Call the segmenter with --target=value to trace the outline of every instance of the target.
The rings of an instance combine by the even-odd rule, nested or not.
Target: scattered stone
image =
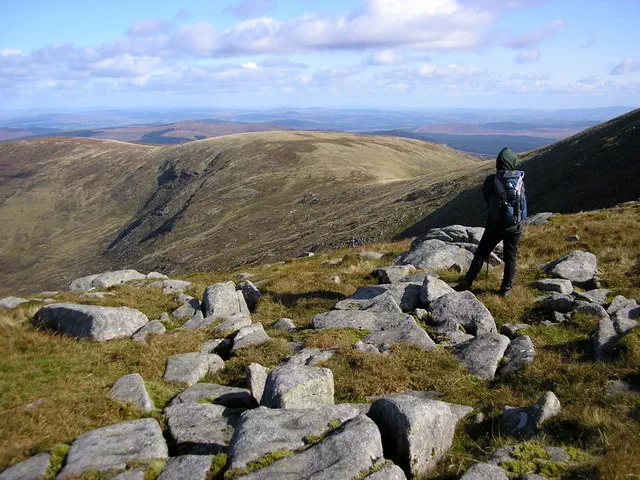
[[[296,410],[292,409],[271,409],[264,407],[244,412],[239,421],[230,444],[231,468],[245,468],[248,463],[259,459],[276,450],[297,450],[303,448],[309,439],[321,437],[334,428],[359,415],[359,408],[346,404],[319,407],[315,409]]]
[[[90,290],[93,288],[92,283],[94,279],[99,275],[97,274],[91,275],[79,278],[72,281],[69,286],[69,291],[76,292],[85,292]]]
[[[578,242],[580,241],[580,237],[577,235],[572,235],[565,237],[565,241],[572,242]]]
[[[201,308],[200,302],[196,299],[192,297],[185,296],[183,305],[177,309],[172,312],[172,316],[178,319],[191,318],[198,312],[202,313]]]
[[[532,283],[531,287],[539,290],[546,291],[556,292],[565,295],[571,294],[573,291],[573,286],[571,281],[563,279],[541,279],[543,280],[538,280]]]
[[[359,253],[360,258],[367,260],[380,260],[384,255],[385,254],[379,252],[375,252],[364,251]]]
[[[409,251],[403,254],[396,260],[396,264],[401,265],[410,264],[425,270],[442,270],[447,269],[456,264],[468,269],[473,258],[473,254],[464,248],[435,239],[422,241],[412,247]]]
[[[262,398],[268,375],[267,369],[258,363],[252,363],[246,368],[247,378],[247,386],[252,396],[258,405],[261,405]]]
[[[349,479],[357,477],[362,471],[367,471],[379,460],[384,456],[378,430],[373,422],[365,416],[360,415],[348,422],[318,443],[298,454],[281,459],[264,468],[243,477],[244,480],[299,478],[304,471],[304,477],[319,480]]]
[[[135,270],[128,269],[126,270],[122,270],[110,272],[105,272],[97,275],[91,282],[91,288],[107,289],[113,286],[122,284],[130,281],[146,279],[147,276]]]
[[[248,280],[255,277],[256,275],[251,273],[243,272],[236,274],[236,278],[241,281],[246,280]]]
[[[194,480],[207,480],[213,459],[212,455],[185,455],[171,458],[158,478],[158,480],[181,480],[185,479]]]
[[[251,326],[252,322],[251,318],[246,314],[242,313],[238,313],[229,316],[219,324],[215,326],[214,330],[218,333],[237,332],[243,328]],[[217,318],[213,316],[204,318],[203,323],[208,324],[213,323]]]
[[[11,296],[0,299],[0,309],[13,309],[21,304],[29,302],[30,300],[18,297]]]
[[[381,469],[365,477],[365,480],[407,480],[406,476],[401,468],[394,464],[390,464],[385,466]]]
[[[463,291],[461,292],[453,292],[440,297],[434,301],[430,303],[429,308],[431,315],[431,320],[436,326],[438,331],[442,333],[458,330],[458,324],[464,328],[466,333],[477,335],[496,332],[496,324],[489,310],[469,291]]]
[[[561,411],[561,403],[553,392],[548,392],[540,398],[536,404],[526,407],[517,408],[506,406],[503,411],[503,423],[506,429],[511,432],[529,435],[535,434],[544,422],[548,419],[559,415]]]
[[[554,323],[562,323],[567,321],[571,318],[569,313],[565,313],[565,314],[555,311],[553,311],[551,320]]]
[[[330,275],[328,278],[329,281],[338,285],[342,283],[340,277],[337,275]]]
[[[241,292],[239,296],[236,292],[236,288],[234,282],[230,282],[219,283],[209,286],[205,291],[202,304],[205,317],[226,318],[231,315],[239,313],[248,312],[248,308]]]
[[[607,310],[607,314],[611,315],[615,314],[618,310],[630,308],[631,309],[636,308],[638,305],[636,301],[632,299],[628,299],[621,295],[617,295],[613,300]]]
[[[167,363],[167,367],[164,376],[164,381],[169,382],[180,382],[185,383],[189,386],[193,386],[209,373],[214,373],[224,367],[224,362],[218,355],[198,353],[194,352],[195,353],[176,354],[168,358]]]
[[[620,353],[621,349],[620,340],[632,329],[637,325],[637,321],[628,317],[631,315],[635,315],[634,311],[640,313],[640,308],[630,309],[632,308],[622,308],[615,310],[611,318],[607,315],[600,317],[598,329],[594,337],[594,343],[595,357],[596,361],[611,361]]]
[[[319,363],[328,360],[335,354],[335,350],[331,349],[323,350],[312,348],[304,348],[299,352],[292,356],[288,357],[285,361],[286,364],[291,365],[298,365],[315,366]]]
[[[546,477],[541,475],[529,473],[524,475],[519,476],[517,480],[550,480]]]
[[[441,346],[447,346],[452,347],[476,338],[472,335],[466,334],[459,330],[453,330],[447,332],[443,334],[437,334],[436,338],[438,342]]]
[[[1,472],[0,473],[0,480],[39,480],[44,478],[50,463],[50,454],[45,452],[38,454],[7,469]]]
[[[108,292],[86,292],[88,293],[83,293],[80,298],[84,299],[93,300],[100,300],[105,298],[105,296],[108,296],[113,295]]]
[[[392,328],[381,329],[366,336],[363,340],[366,342],[375,344],[379,346],[398,343],[403,344],[414,345],[426,350],[431,350],[436,349],[436,345],[426,331],[417,324],[414,318],[409,315],[405,315],[404,318],[393,324]]]
[[[165,280],[162,284],[162,289],[164,294],[168,294],[181,293],[189,287],[191,286],[191,282],[186,281],[182,280]]]
[[[142,312],[126,307],[107,307],[84,305],[79,305],[68,303],[58,303],[42,307],[35,315],[35,324],[40,325],[77,338],[88,338],[99,341],[104,341],[118,338],[129,337],[149,322],[147,317]]]
[[[171,319],[168,312],[164,312],[160,314],[159,321],[163,323],[170,322],[171,320]]]
[[[149,322],[145,325],[132,336],[133,341],[137,343],[145,343],[148,335],[155,334],[163,334],[166,332],[166,328],[164,326],[159,320],[154,320]]]
[[[52,298],[45,298],[43,301],[43,303],[48,304],[55,303],[56,300]]]
[[[382,293],[387,292],[393,297],[396,303],[403,312],[409,312],[420,306],[420,293],[422,284],[418,283],[406,283],[397,283],[393,284],[381,285],[382,289]]]
[[[532,326],[524,323],[514,324],[507,323],[502,325],[500,333],[506,336],[512,340],[518,336],[517,331],[528,328]]]
[[[423,321],[427,319],[428,319],[429,315],[428,311],[420,308],[417,308],[414,312],[415,317],[419,320]]]
[[[498,371],[497,376],[504,378],[510,377],[522,371],[525,367],[533,362],[535,354],[535,349],[532,341],[529,336],[519,336],[511,341],[504,353],[504,360]]]
[[[298,254],[296,258],[300,259],[305,258],[310,258],[315,256],[315,253],[313,252],[302,252]]]
[[[539,226],[547,224],[550,220],[554,213],[550,212],[542,212],[528,217],[524,224],[530,225]]]
[[[198,403],[186,403],[169,407],[165,409],[169,433],[179,454],[208,455],[226,451],[240,416],[240,411],[219,405]]]
[[[412,265],[403,265],[399,266],[390,266],[377,269],[373,272],[374,274],[379,280],[381,284],[390,284],[399,282],[402,278],[410,274],[415,272],[415,267]]]
[[[326,405],[334,405],[334,384],[333,375],[330,369],[298,365],[284,365],[273,369],[268,375],[261,403],[266,406],[273,408],[285,408],[290,409],[300,408],[304,409],[320,407]]]
[[[566,463],[571,461],[571,456],[560,447],[544,447],[552,462],[564,462]]]
[[[454,292],[454,289],[450,287],[447,283],[437,278],[431,277],[426,277],[421,287],[420,296],[420,300],[423,304],[427,305],[443,296]]]
[[[138,409],[149,412],[155,410],[155,406],[147,391],[143,378],[140,374],[134,373],[120,378],[113,386],[110,391],[110,397],[116,400],[132,403]]]
[[[427,277],[439,278],[439,275],[435,272],[425,272],[419,273],[413,275],[409,275],[403,278],[399,281],[406,283],[418,283],[422,284]]]
[[[480,335],[471,340],[460,344],[456,346],[455,356],[463,362],[472,375],[488,380],[493,380],[499,363],[503,357],[510,342],[506,336],[494,333],[490,333]]]
[[[313,328],[316,329],[341,328],[352,328],[364,330],[376,330],[379,323],[377,315],[373,312],[357,310],[333,310],[325,313],[316,315],[312,320]]]
[[[255,311],[258,302],[262,294],[258,288],[249,280],[245,280],[238,285],[239,292],[241,291],[248,308],[250,312]]]
[[[607,298],[609,294],[609,290],[605,289],[595,289],[590,291],[580,292],[574,292],[573,294],[576,299],[593,303],[604,306],[607,302]]]
[[[274,328],[285,331],[292,331],[296,329],[296,325],[295,324],[291,319],[287,318],[281,318],[275,323]]]
[[[640,396],[640,387],[636,386],[624,381],[620,380],[613,380],[606,385],[606,393],[611,396],[621,394],[626,394],[634,396]]]
[[[487,461],[488,463],[496,465],[501,465],[506,462],[516,459],[515,446],[505,446],[499,448],[491,455]]]
[[[503,469],[495,465],[488,463],[479,463],[472,466],[459,480],[508,480],[508,477]]]
[[[576,303],[574,310],[578,312],[593,316],[600,318],[605,318],[609,316],[606,311],[601,305],[594,303],[578,300]],[[569,314],[565,314],[565,316],[570,316]]]
[[[567,255],[542,266],[543,270],[554,277],[559,278],[566,279],[579,286],[592,279],[597,274],[597,260],[595,255],[589,252],[585,252],[577,250]]]
[[[408,477],[425,475],[434,469],[439,461],[443,458],[452,444],[455,428],[459,420],[472,411],[471,407],[461,406],[434,400],[423,400],[411,395],[399,394],[376,400],[371,406],[369,416],[377,425],[381,433],[386,456],[402,468]]]
[[[192,317],[188,321],[183,324],[183,327],[189,329],[194,329],[192,330],[203,328],[211,324],[216,319],[213,317],[209,317],[205,318],[202,311],[196,311]]]
[[[321,262],[321,265],[329,265],[333,266],[338,265],[344,261],[344,257],[336,257],[338,258],[330,259],[326,260]]]
[[[254,345],[259,345],[269,340],[270,338],[264,329],[261,323],[256,323],[239,329],[234,339],[232,352],[236,352],[238,349]]]
[[[113,470],[124,470],[130,462],[149,462],[155,460],[166,460],[168,456],[168,450],[159,423],[154,419],[146,418],[138,420],[125,422],[90,431],[79,436],[73,443],[67,455],[64,467],[58,477],[62,479],[79,476],[90,471],[105,472]]]
[[[198,383],[183,391],[170,401],[169,406],[191,403],[209,403],[234,408],[255,408],[257,405],[248,389],[207,383]]]
[[[354,348],[359,351],[365,353],[367,353],[379,355],[380,351],[377,346],[372,344],[361,342],[363,341],[359,340],[354,344]]]

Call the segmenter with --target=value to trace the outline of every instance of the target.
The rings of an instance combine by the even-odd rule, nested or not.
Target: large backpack
[[[500,170],[495,174],[493,190],[489,204],[489,218],[492,223],[504,226],[509,226],[517,224],[525,220],[527,211],[526,200],[523,189],[523,184],[524,172],[516,170],[506,171]]]

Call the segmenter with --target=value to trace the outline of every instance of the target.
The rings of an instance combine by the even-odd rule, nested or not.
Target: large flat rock
[[[155,419],[148,418],[139,420],[125,422],[94,430],[81,435],[74,441],[67,455],[64,467],[57,478],[64,479],[79,476],[90,471],[102,472],[124,470],[130,462],[148,462],[154,460],[164,460],[168,458],[168,449],[159,424]]]
[[[436,271],[450,268],[454,265],[458,265],[468,270],[474,255],[466,249],[437,239],[431,239],[417,243],[407,252],[403,254],[397,259],[396,263],[400,265],[410,264],[422,269]]]
[[[373,343],[379,346],[387,344],[405,344],[417,346],[425,350],[432,350],[437,348],[435,343],[424,329],[418,325],[414,318],[409,315],[405,315],[403,319],[389,328],[383,330],[379,330],[368,335],[364,338],[364,342]]]
[[[341,424],[359,415],[359,408],[349,405],[334,405],[313,409],[271,409],[264,407],[247,411],[243,413],[234,432],[229,451],[231,458],[231,468],[244,468],[248,463],[256,460],[276,450],[286,449],[294,451],[302,448],[306,445],[305,440],[314,437],[321,437],[331,429],[330,424],[335,422]]]
[[[160,475],[157,480],[207,480],[213,459],[213,455],[185,455],[171,458]]]
[[[106,307],[74,304],[68,303],[57,303],[45,306],[37,312],[34,319],[36,324],[78,338],[87,338],[99,341],[103,341],[131,336],[141,328],[148,323],[148,318],[140,311],[126,307]]]
[[[285,365],[275,368],[268,374],[262,400],[263,405],[273,408],[291,408],[296,409],[315,408],[334,404],[334,381],[332,372],[328,369],[301,365]]]
[[[562,257],[543,266],[543,270],[552,276],[558,278],[569,280],[573,283],[580,286],[592,279],[597,274],[597,260],[595,255],[591,253],[577,250],[572,252],[567,255]]]
[[[453,330],[457,330],[460,324],[468,334],[478,335],[496,332],[496,325],[492,315],[486,307],[469,291],[447,293],[441,296],[429,304],[429,311],[431,314],[431,321],[437,328],[440,333],[446,333]]]
[[[262,344],[270,340],[269,336],[264,330],[262,323],[254,323],[239,330],[234,338],[233,343],[232,352],[235,352],[239,349]]]
[[[368,414],[380,429],[386,457],[390,459],[404,470],[408,477],[425,475],[433,470],[451,446],[456,426],[460,419],[473,410],[469,407],[451,404],[436,400],[422,399],[413,395],[399,394],[377,400],[372,404]]]
[[[169,434],[176,449],[181,454],[195,454],[200,455],[213,454],[226,451],[241,413],[241,411],[219,405],[186,403],[165,408]]]
[[[318,480],[328,480],[351,479],[370,469],[373,465],[383,457],[382,444],[380,440],[380,434],[374,423],[368,418],[364,416],[358,416],[345,424],[317,444],[301,453],[279,460],[264,468],[241,478],[248,480],[279,480],[304,478]]]
[[[164,381],[169,382],[180,382],[185,383],[189,386],[194,385],[209,373],[214,373],[224,367],[224,362],[217,354],[205,354],[197,352],[173,355],[167,359],[167,367],[164,376]]]

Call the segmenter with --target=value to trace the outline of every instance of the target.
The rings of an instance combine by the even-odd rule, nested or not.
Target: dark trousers
[[[511,289],[516,273],[516,261],[518,248],[521,236],[521,233],[513,234],[508,234],[487,228],[482,237],[469,269],[465,277],[465,282],[470,285],[475,279],[482,268],[483,264],[500,241],[503,241],[503,258],[505,265],[501,289],[506,290]]]

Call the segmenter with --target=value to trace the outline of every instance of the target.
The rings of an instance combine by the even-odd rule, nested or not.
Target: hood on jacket
[[[496,159],[496,170],[516,170],[517,156],[510,148],[506,147],[501,150]]]

